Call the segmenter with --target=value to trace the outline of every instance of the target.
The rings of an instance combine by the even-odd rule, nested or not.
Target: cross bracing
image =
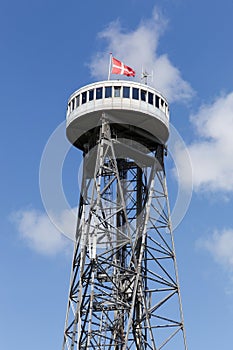
[[[83,177],[72,269],[64,337],[63,350],[79,349],[120,350],[134,349],[139,350],[161,350],[187,349],[185,336],[174,245],[170,219],[166,181],[162,156],[165,147],[158,143],[152,152],[131,140],[127,141],[116,137],[117,132],[113,132],[107,119],[103,118],[96,147],[84,153]]]

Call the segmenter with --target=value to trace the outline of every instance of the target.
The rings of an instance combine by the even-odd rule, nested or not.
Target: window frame
[[[137,88],[133,87],[132,90],[132,99],[137,100],[139,100],[139,88]],[[136,96],[135,94],[136,92]]]
[[[121,97],[121,86],[114,86],[114,97],[118,98]]]
[[[88,101],[93,101],[94,99],[94,89],[90,89],[89,91],[88,89]]]
[[[105,86],[105,98],[112,98],[112,86]]]
[[[128,86],[123,86],[123,98],[130,98],[130,87]],[[127,93],[124,92],[128,91],[127,92]]]
[[[157,95],[155,95],[155,106],[156,108],[160,108],[160,97]]]
[[[102,87],[97,87],[96,90],[96,100],[99,100],[103,98],[103,87],[101,86]]]
[[[146,102],[147,102],[147,91],[143,89],[140,89],[140,97],[141,101]]]
[[[87,91],[83,91],[81,95],[81,103],[82,105],[86,103],[87,103]]]
[[[148,104],[155,106],[154,105],[154,94],[152,92],[148,91]]]

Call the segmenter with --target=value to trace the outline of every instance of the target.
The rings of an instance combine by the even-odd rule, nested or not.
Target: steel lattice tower
[[[83,173],[76,234],[64,335],[63,350],[86,349],[113,350],[146,349],[187,350],[174,244],[171,224],[164,163],[164,158],[169,131],[169,109],[167,101],[160,93],[146,85],[127,81],[116,81],[110,80],[88,85],[75,92],[69,99],[67,115],[67,136],[72,144],[83,151]]]

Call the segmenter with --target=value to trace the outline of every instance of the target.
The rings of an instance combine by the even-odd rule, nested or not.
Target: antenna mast
[[[146,86],[148,83],[148,78],[151,78],[151,82],[153,82],[153,70],[150,75],[146,70],[145,71],[142,67],[142,69],[141,79]]]

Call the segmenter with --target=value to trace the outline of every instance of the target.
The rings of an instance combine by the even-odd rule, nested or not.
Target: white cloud
[[[47,214],[32,209],[30,210],[22,210],[12,213],[10,220],[15,224],[22,240],[24,240],[29,247],[38,252],[47,255],[54,255],[58,253],[63,251],[67,252],[72,246],[72,241],[61,234],[61,233],[50,220]],[[74,216],[72,212],[65,211],[58,216],[58,221],[64,229],[66,227],[68,231],[72,231],[75,232]]]
[[[212,104],[202,106],[196,114],[191,117],[191,121],[195,128],[197,133],[197,140],[188,146],[188,151],[189,151],[193,167],[193,179],[194,189],[197,191],[214,191],[233,192],[233,164],[232,160],[233,148],[233,92],[216,99]],[[182,159],[182,152],[179,157]]]
[[[193,95],[193,91],[189,83],[183,80],[180,72],[170,61],[167,54],[159,55],[158,50],[158,46],[160,38],[166,27],[167,22],[155,7],[151,19],[141,22],[137,28],[133,31],[129,31],[123,30],[119,21],[112,22],[105,30],[99,33],[99,37],[107,41],[106,49],[102,52],[93,57],[90,66],[92,76],[98,79],[107,79],[108,71],[108,64],[109,60],[108,53],[112,52],[114,56],[122,61],[136,70],[137,74],[136,79],[141,82],[141,72],[143,67],[149,72],[153,71],[155,81],[149,84],[159,90],[167,97],[170,102],[180,100],[187,100]]]
[[[205,248],[212,256],[216,262],[222,265],[229,270],[229,269],[233,271],[233,229],[225,229],[221,231],[216,231],[209,237],[205,239],[201,239],[197,242],[199,247]]]

